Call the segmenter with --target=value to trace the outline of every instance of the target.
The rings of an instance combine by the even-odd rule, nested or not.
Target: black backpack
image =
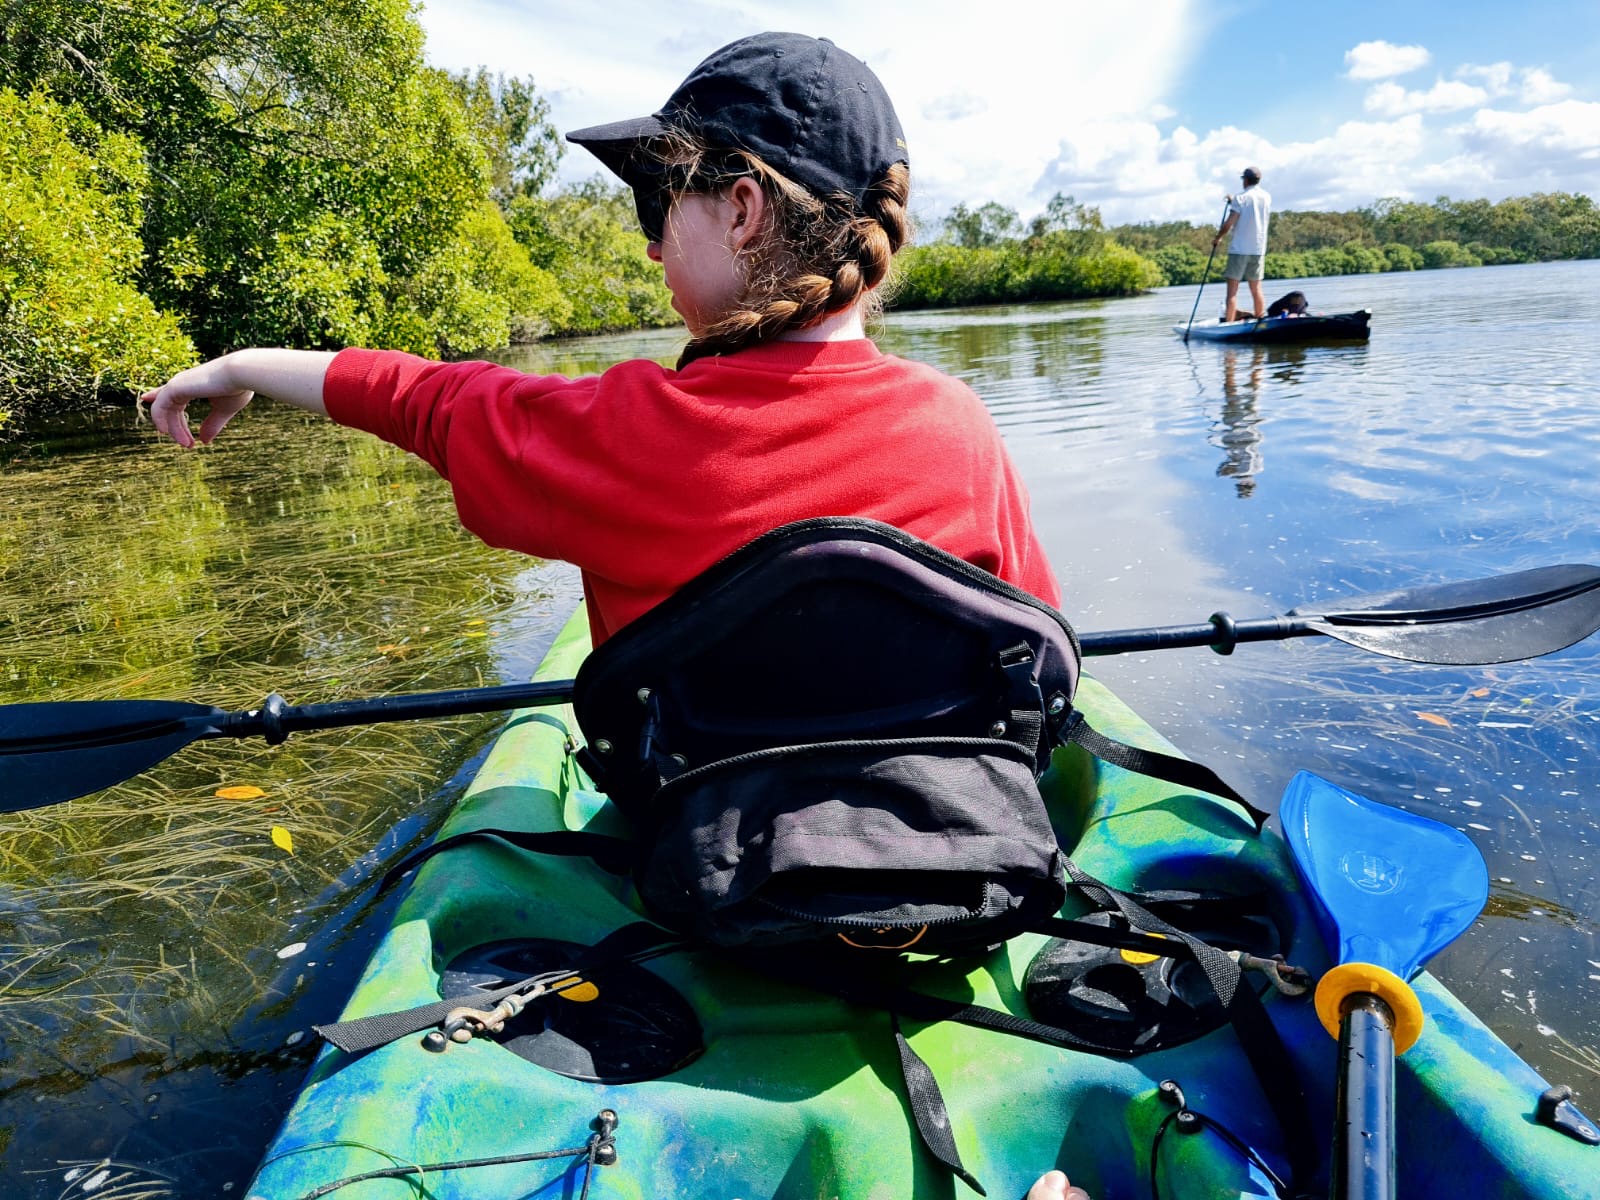
[[[733,553],[597,649],[578,671],[573,704],[587,743],[579,760],[636,827],[634,876],[647,912],[665,926],[718,946],[760,948],[794,943],[949,954],[984,950],[1056,913],[1066,897],[1065,861],[1036,784],[1056,745],[1071,739],[1140,769],[1178,762],[1188,782],[1234,795],[1204,767],[1099,739],[1072,708],[1082,652],[1072,628],[1056,609],[978,568],[885,524],[857,518],[819,518],[781,527]]]

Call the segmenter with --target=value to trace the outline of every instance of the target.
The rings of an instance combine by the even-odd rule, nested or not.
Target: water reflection
[[[1042,538],[1067,587],[1069,614],[1084,629],[1197,621],[1221,607],[1252,617],[1309,601],[1568,561],[1600,561],[1600,423],[1594,420],[1600,263],[1576,263],[1317,281],[1319,306],[1375,308],[1371,346],[1185,347],[1170,331],[1193,301],[1187,288],[1118,302],[890,315],[879,344],[962,377],[989,403],[1027,477]],[[71,1163],[136,1159],[167,1182],[141,1195],[214,1196],[245,1178],[299,1083],[308,1024],[336,1014],[383,918],[362,895],[389,855],[426,834],[468,768],[487,724],[297,738],[274,750],[212,742],[116,793],[0,820],[0,1195],[57,1195]],[[191,457],[164,450],[121,413],[109,442],[89,445],[71,432],[4,465],[0,484],[0,700],[156,695],[247,707],[275,688],[297,701],[466,685],[524,675],[576,598],[570,573],[489,551],[459,531],[446,487],[426,469],[364,439],[328,438],[298,415],[267,408],[240,416],[241,437]],[[1478,928],[1434,962],[1439,974],[1535,1066],[1593,1096],[1600,1087],[1600,819],[1600,638],[1540,661],[1478,671],[1414,667],[1309,639],[1219,657],[1203,651],[1096,659],[1095,671],[1166,734],[1266,806],[1296,768],[1466,829],[1489,859],[1495,895]],[[683,335],[666,331],[520,349],[506,359],[529,371],[595,372],[629,356],[673,361]],[[216,799],[217,784],[245,781],[272,793],[252,805]],[[268,840],[273,822],[293,829],[292,857]],[[274,951],[294,940],[310,948],[284,961]]]
[[[1255,478],[1264,468],[1258,402],[1261,393],[1266,355],[1266,347],[1235,348],[1227,347],[1222,350],[1222,405],[1218,423],[1209,440],[1224,451],[1224,460],[1217,468],[1217,475],[1233,480],[1238,498],[1247,499],[1255,490]]]

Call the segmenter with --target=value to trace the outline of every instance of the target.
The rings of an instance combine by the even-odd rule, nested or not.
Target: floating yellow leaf
[[[1419,711],[1415,715],[1421,720],[1439,726],[1447,728],[1452,728],[1451,724],[1448,719],[1436,713]]]
[[[485,625],[487,619],[479,618],[469,620],[465,623],[468,627]]]
[[[1469,691],[1468,696],[1475,698],[1484,698],[1490,694],[1490,690],[1486,687],[1481,687]]]
[[[266,795],[264,789],[251,785],[224,786],[215,791],[214,796],[227,800],[248,800],[260,798]]]
[[[482,630],[468,630],[464,632],[463,636],[470,638],[480,638],[488,636],[486,631]]]
[[[293,839],[288,829],[279,825],[273,825],[270,831],[270,836],[273,844],[290,854],[294,853]]]

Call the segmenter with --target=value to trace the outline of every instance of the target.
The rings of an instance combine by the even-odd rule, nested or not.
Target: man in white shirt
[[[1253,306],[1253,314],[1258,318],[1265,315],[1267,308],[1261,284],[1271,203],[1271,197],[1259,184],[1261,177],[1256,167],[1246,167],[1240,177],[1246,188],[1237,195],[1229,196],[1225,220],[1212,241],[1214,248],[1225,234],[1232,232],[1224,273],[1226,282],[1225,322],[1232,322],[1237,316],[1237,294],[1240,280],[1248,280]]]

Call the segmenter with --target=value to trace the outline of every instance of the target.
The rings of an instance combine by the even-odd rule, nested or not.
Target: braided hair
[[[881,287],[889,277],[892,258],[909,240],[911,229],[908,207],[910,183],[908,167],[896,162],[867,192],[860,204],[843,192],[820,197],[780,174],[748,151],[714,151],[688,134],[676,133],[655,148],[662,164],[678,182],[674,195],[718,191],[742,176],[755,179],[767,200],[763,230],[744,251],[744,283],[732,309],[687,343],[677,363],[680,369],[699,358],[731,353],[775,340],[787,331],[805,328],[855,304],[866,293],[874,305],[881,304]]]

